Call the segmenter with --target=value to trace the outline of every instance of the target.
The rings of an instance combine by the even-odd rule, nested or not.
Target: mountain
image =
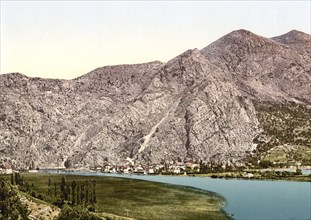
[[[310,88],[311,74],[310,65],[311,61],[310,50],[302,51],[302,48],[310,48],[311,40],[310,35],[299,33],[295,31],[290,32],[282,36],[270,39],[259,36],[245,30],[234,31],[223,37],[201,50],[212,63],[217,66],[223,71],[227,73],[231,78],[248,97],[254,97],[255,99],[275,101],[292,101],[300,103],[311,104],[311,92]]]
[[[309,53],[310,54],[311,45],[310,44],[310,35],[304,33],[296,30],[293,30],[281,36],[273,37],[272,40],[287,45],[294,48],[294,49],[298,49],[303,52]],[[309,57],[304,57],[307,58]]]
[[[86,167],[100,165],[108,161],[115,164],[122,163],[128,158],[144,163],[157,163],[174,160],[210,160],[242,163],[255,151],[255,158],[267,155],[273,147],[288,145],[295,149],[297,144],[310,148],[310,105],[311,101],[310,46],[310,35],[295,31],[270,39],[259,36],[245,30],[238,30],[230,33],[201,50],[189,50],[165,63],[157,61],[143,64],[110,66],[98,68],[80,77],[70,80],[62,80],[30,78],[18,73],[0,75],[0,161],[10,161],[15,167],[61,167],[65,165],[72,167]],[[282,128],[275,135],[274,122],[271,118],[276,119]],[[282,140],[283,134],[287,135],[291,128],[295,133],[289,138]]]

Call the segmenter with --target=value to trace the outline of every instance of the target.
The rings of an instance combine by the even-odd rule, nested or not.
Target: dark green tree
[[[199,166],[199,172],[203,174],[208,173],[208,165],[201,160]]]
[[[11,185],[15,185],[15,182],[14,173],[11,174],[11,180],[10,178],[11,184]]]
[[[295,172],[295,175],[302,175],[302,170],[297,168]]]
[[[70,185],[66,185],[65,194],[65,200],[71,201],[70,200],[70,194],[71,190],[70,189]]]
[[[274,166],[272,165],[274,164],[270,161],[266,160],[263,160],[259,162],[259,166],[262,168],[266,168]]]
[[[81,200],[80,197],[81,199],[80,195],[81,197],[80,190],[80,185],[78,185],[77,188],[77,204],[81,204]]]
[[[47,192],[48,196],[52,196],[51,182],[51,180],[49,177],[48,182],[48,194]]]
[[[57,185],[58,184],[54,183],[54,195],[56,198],[57,194]]]
[[[66,181],[65,177],[62,177],[61,186],[60,184],[61,194],[61,199],[66,200],[67,199],[66,190]]]
[[[77,186],[76,181],[72,181],[72,205],[73,207],[76,203],[76,184]]]
[[[85,192],[84,191],[85,187],[83,182],[81,186],[80,192],[81,196],[80,194],[80,200],[83,207],[85,203],[84,204],[85,200]]]
[[[19,184],[23,186],[25,184],[24,177],[23,175],[21,178],[21,184]]]
[[[93,183],[93,203],[97,203],[96,194],[96,181],[94,178]]]
[[[85,206],[87,206],[89,201],[89,187],[88,180],[86,180],[85,183],[86,183],[85,186]]]
[[[22,185],[22,178],[20,174],[21,173],[15,173],[15,184],[18,185]]]

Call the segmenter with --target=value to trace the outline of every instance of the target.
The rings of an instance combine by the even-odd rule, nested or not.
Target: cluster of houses
[[[159,174],[163,173],[180,174],[185,174],[191,172],[199,172],[199,164],[191,162],[184,163],[182,162],[176,162],[178,163],[171,162],[167,162],[169,163],[157,164],[151,164],[145,165],[141,164],[127,163],[123,165],[113,165],[109,163],[105,164],[102,166],[98,166],[91,168],[92,170],[107,173],[121,173],[128,174],[132,173],[139,174]]]
[[[181,162],[175,161],[169,161],[163,162],[159,164],[145,164],[137,163],[130,159],[123,161],[123,165],[118,165],[107,162],[100,166],[96,166],[88,168],[94,172],[114,173],[125,174],[147,174],[151,175],[162,174],[187,174],[200,173],[200,167],[202,170],[202,172],[214,172],[213,171],[204,169],[208,164],[209,168],[215,166],[210,163],[206,164],[201,164],[194,161]],[[38,172],[38,170],[30,170],[20,169],[14,170],[13,166],[7,162],[2,162],[0,165],[0,174],[11,174],[14,172],[24,171],[29,172]],[[42,171],[47,170],[65,170],[71,172],[82,171],[78,168],[72,169],[65,169],[65,167],[60,167],[58,168],[42,168]],[[226,164],[215,165],[222,167],[223,171],[214,171],[216,172],[228,171],[226,165]],[[286,167],[294,169],[302,167],[300,163],[296,163],[295,166]],[[254,174],[247,173],[245,177],[252,178]],[[311,167],[304,167],[307,169],[311,169]],[[266,171],[263,168],[262,171]]]
[[[17,168],[13,168],[15,167],[8,163],[3,163],[1,164],[0,162],[0,174],[10,174],[18,172],[23,172],[36,173],[39,171],[37,170],[32,170]]]
[[[144,164],[136,163],[131,160],[127,160],[129,161],[124,161],[124,164],[118,165],[107,162],[101,166],[95,166],[90,168],[92,171],[108,173],[117,173],[132,174],[130,173],[139,174],[166,174],[164,173],[171,174],[184,174],[188,173],[199,172],[199,164],[195,162],[189,161],[191,162],[176,162],[174,161],[164,162],[160,164]],[[14,169],[11,164],[7,163],[0,163],[0,174],[11,174],[14,172],[22,171],[31,172],[38,172],[38,170],[26,170]],[[82,169],[64,169],[67,171],[78,171]],[[65,168],[56,168],[56,170],[62,170]],[[45,169],[43,168],[43,170],[47,170]]]

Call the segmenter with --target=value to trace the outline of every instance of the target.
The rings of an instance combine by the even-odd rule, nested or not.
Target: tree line
[[[239,170],[243,168],[241,167],[235,167],[232,165],[228,163],[222,162],[221,161],[217,162],[209,161],[208,163],[204,162],[201,160],[199,164],[199,173],[201,174],[214,173],[229,172]]]
[[[89,180],[78,182],[74,180],[70,183],[66,182],[65,177],[61,178],[61,182],[53,182],[49,178],[47,185],[47,191],[46,195],[39,193],[33,183],[30,184],[29,182],[24,180],[23,176],[18,173],[12,173],[9,179],[4,180],[0,178],[0,219],[23,220],[29,220],[30,211],[27,206],[27,205],[22,202],[19,195],[19,190],[27,193],[34,197],[51,203],[61,208],[61,211],[56,220],[80,219],[89,220],[101,220],[101,218],[88,211],[95,211],[95,206],[97,202],[96,193],[96,180]]]
[[[46,195],[38,193],[33,183],[30,184],[29,182],[24,180],[23,176],[18,173],[12,173],[10,179],[10,183],[12,186],[17,185],[19,190],[29,193],[30,195],[34,197],[42,200],[46,200],[59,207],[60,209],[65,204],[72,206],[82,206],[83,208],[87,208],[91,211],[95,211],[95,206],[97,202],[96,189],[96,179],[91,180],[79,181],[74,180],[70,182],[72,183],[67,182],[65,177],[62,177],[61,182],[53,182],[49,177],[47,185],[47,191]]]
[[[65,177],[62,178],[60,183],[54,182],[54,184],[50,178],[48,181],[47,194],[48,200],[54,200],[53,204],[58,206],[58,207],[62,208],[64,204],[72,206],[81,206],[91,211],[95,211],[95,204],[97,203],[96,192],[96,179],[78,182],[74,180],[70,183],[67,182]]]

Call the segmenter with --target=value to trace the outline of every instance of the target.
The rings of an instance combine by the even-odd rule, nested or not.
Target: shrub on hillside
[[[73,208],[67,205],[64,205],[63,209],[62,209],[60,214],[57,218],[56,220],[102,220],[101,218],[95,215],[90,213],[86,210],[79,206],[77,206]]]

